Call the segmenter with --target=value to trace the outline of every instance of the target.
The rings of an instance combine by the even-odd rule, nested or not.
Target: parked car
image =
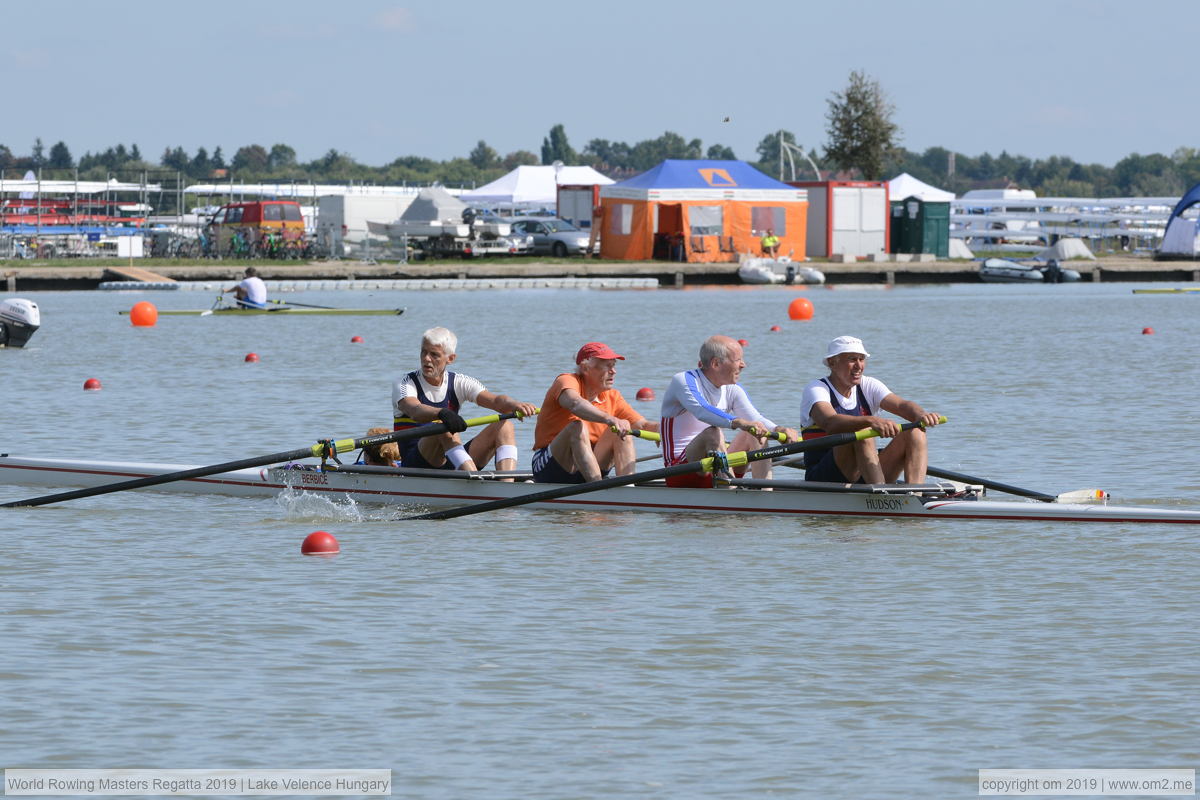
[[[589,233],[578,228],[569,222],[556,217],[513,217],[506,220],[512,224],[513,235],[526,234],[533,236],[533,252],[537,254],[549,254],[559,258],[569,255],[586,253],[589,239]]]

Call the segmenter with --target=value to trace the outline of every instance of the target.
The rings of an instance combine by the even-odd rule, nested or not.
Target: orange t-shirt
[[[547,448],[553,440],[568,424],[579,418],[559,405],[558,398],[564,390],[570,389],[584,397],[579,377],[573,373],[563,373],[557,377],[545,396],[536,423],[534,449]],[[593,405],[607,414],[635,423],[643,418],[628,403],[616,389],[600,391]],[[590,441],[594,444],[608,427],[603,423],[584,420],[589,431]]]

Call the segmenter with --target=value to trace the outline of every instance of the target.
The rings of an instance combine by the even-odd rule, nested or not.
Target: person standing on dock
[[[589,342],[576,351],[576,371],[558,375],[545,396],[535,431],[533,466],[534,481],[569,484],[597,481],[613,467],[618,475],[631,475],[637,465],[631,429],[658,431],[658,423],[646,421],[613,386],[617,361],[625,359],[602,342]]]
[[[894,482],[903,470],[907,483],[917,485],[926,482],[927,447],[925,430],[918,428],[902,431],[897,421],[879,416],[881,410],[928,427],[939,424],[939,415],[925,410],[918,404],[894,394],[880,380],[864,375],[868,354],[860,338],[840,336],[830,341],[824,362],[829,369],[829,375],[808,384],[802,394],[802,433],[805,440],[831,434],[857,431],[867,428],[892,441],[880,451],[872,438],[822,451],[808,451],[805,479],[811,481],[878,484]]]
[[[708,338],[701,346],[697,368],[677,373],[672,379],[663,398],[661,409],[661,425],[664,465],[669,466],[699,460],[714,451],[725,452],[726,444],[723,429],[736,431],[730,446],[736,451],[757,449],[764,445],[766,433],[781,433],[787,441],[795,441],[800,437],[794,429],[777,426],[757,410],[738,381],[746,365],[740,343],[728,336],[716,335]],[[712,486],[712,474],[697,473],[666,478],[668,486]],[[766,479],[771,475],[771,461],[763,460],[751,463],[752,477]]]
[[[267,302],[267,289],[263,280],[258,277],[256,269],[252,266],[246,268],[243,280],[236,286],[224,290],[222,294],[234,293],[237,301],[237,306],[252,308],[266,308]]]
[[[497,470],[515,470],[518,454],[512,420],[492,422],[464,446],[458,435],[468,427],[458,412],[463,403],[470,402],[503,414],[516,413],[524,417],[538,414],[538,407],[488,390],[481,382],[467,375],[448,371],[447,367],[456,360],[457,336],[443,326],[426,330],[422,336],[419,369],[408,373],[394,382],[392,394],[394,431],[434,422],[442,422],[448,431],[444,434],[423,437],[401,443],[400,460],[403,467],[475,471],[478,464],[485,464],[494,456]]]

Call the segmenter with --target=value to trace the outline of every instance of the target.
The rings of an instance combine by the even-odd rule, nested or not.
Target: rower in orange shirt
[[[576,372],[559,374],[549,389],[542,404],[536,427],[532,465],[534,482],[577,483],[600,480],[612,467],[619,476],[632,474],[636,465],[633,437],[628,436],[631,429],[658,431],[659,423],[646,420],[613,387],[617,361],[625,359],[602,342],[588,342],[576,352]]]

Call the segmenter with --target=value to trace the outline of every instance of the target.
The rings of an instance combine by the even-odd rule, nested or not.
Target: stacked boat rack
[[[269,292],[352,290],[451,290],[569,288],[604,289],[654,289],[659,287],[658,278],[604,277],[553,277],[533,278],[520,278],[400,279],[278,280],[265,281]],[[196,290],[208,292],[218,292],[228,287],[230,280],[220,282],[206,281],[111,281],[99,283],[100,290]]]

